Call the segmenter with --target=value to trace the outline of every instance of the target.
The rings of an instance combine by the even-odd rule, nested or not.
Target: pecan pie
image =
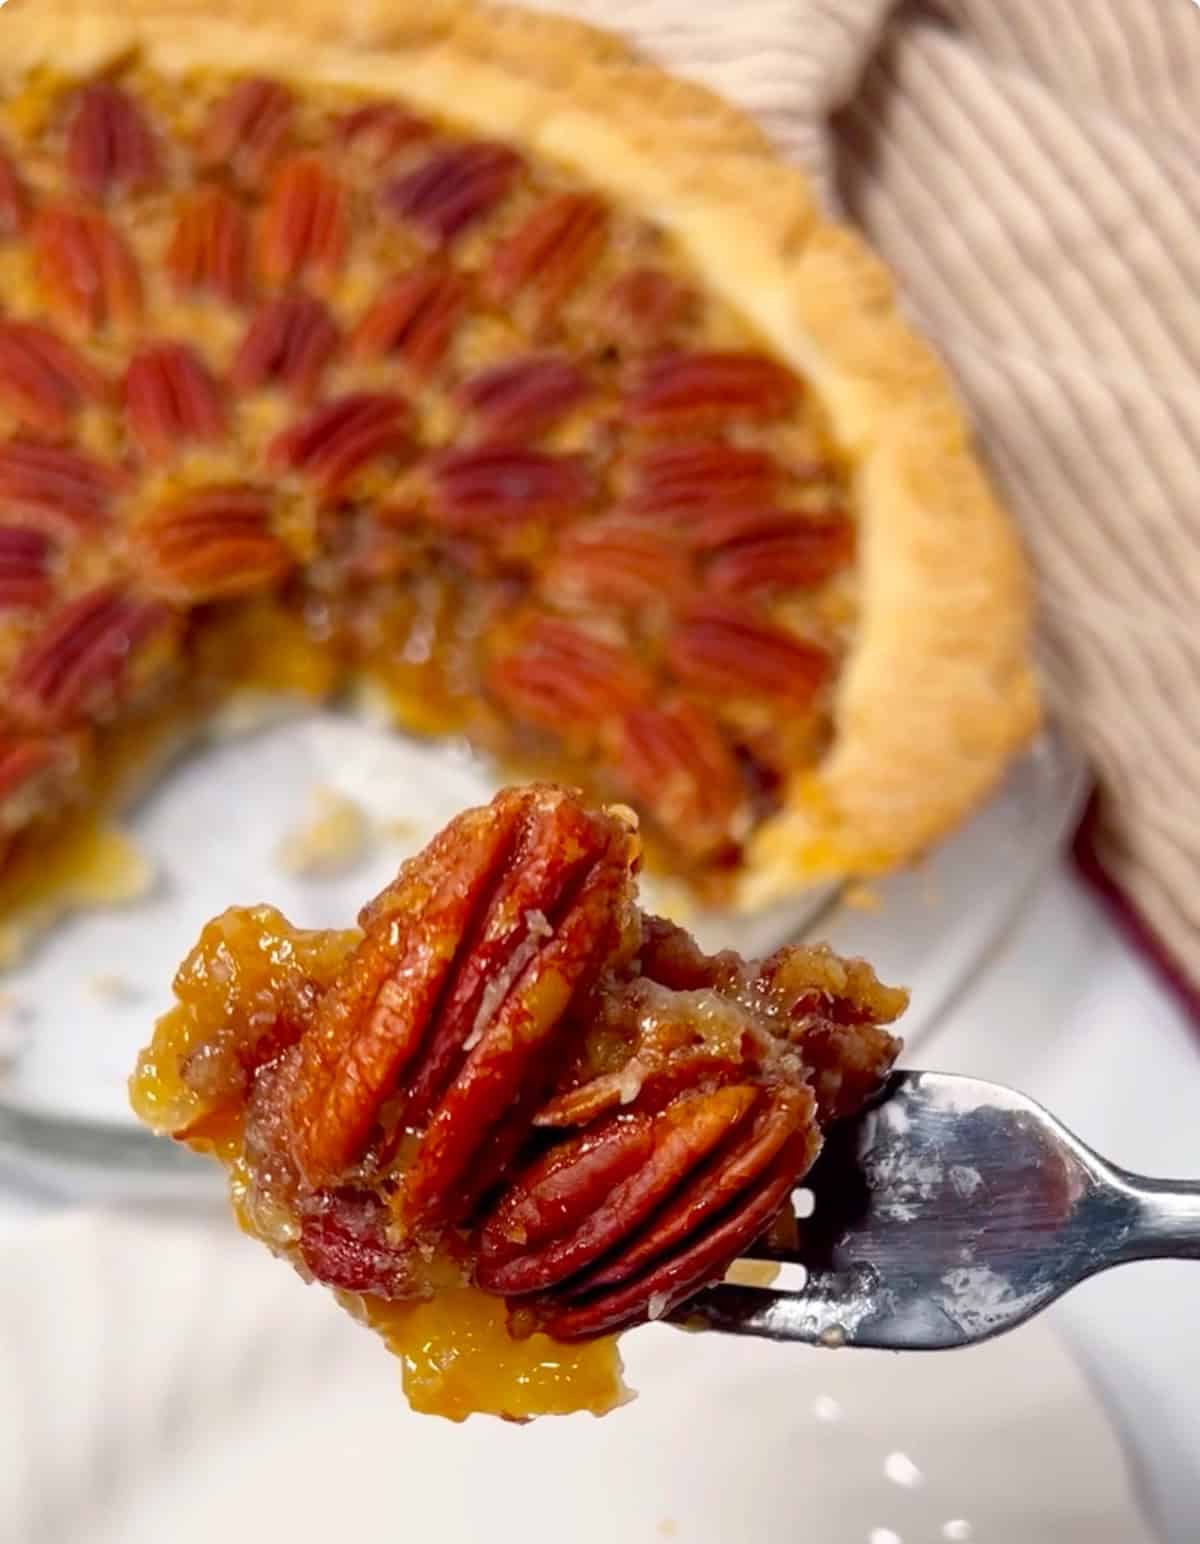
[[[561,787],[539,785],[503,791],[489,806],[463,812],[360,913],[358,930],[298,932],[273,908],[232,909],[209,923],[175,979],[177,1005],[160,1021],[131,1081],[134,1109],[151,1126],[216,1157],[228,1168],[240,1224],[380,1331],[403,1359],[414,1406],[458,1418],[477,1408],[514,1417],[613,1405],[622,1393],[612,1333],[668,1312],[713,1281],[787,1210],[791,1192],[816,1158],[826,1125],[857,1110],[888,1071],[900,1046],[887,1029],[906,1001],[860,961],[843,961],[824,948],[788,947],[759,962],[703,953],[680,928],[639,911],[635,883],[641,846],[628,808],[592,809]]]
[[[973,457],[964,420],[940,365],[900,318],[886,273],[853,235],[822,218],[801,175],[778,160],[749,121],[701,89],[664,76],[609,37],[562,19],[450,0],[243,0],[9,0],[0,30],[0,914],[17,911],[48,873],[48,855],[128,791],[130,780],[231,694],[263,689],[317,698],[367,682],[402,727],[464,736],[522,774],[570,781],[639,809],[650,855],[706,896],[749,905],[815,878],[881,870],[917,853],[978,801],[1031,730],[1037,709],[1027,661],[1027,583],[1015,541]]]

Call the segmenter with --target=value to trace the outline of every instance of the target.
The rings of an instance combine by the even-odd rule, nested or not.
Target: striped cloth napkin
[[[971,406],[998,485],[1020,520],[1041,582],[1040,650],[1050,709],[1089,752],[1101,788],[1076,845],[1080,863],[1196,1012],[1200,1013],[1200,359],[1200,14],[1192,0],[945,0],[912,6],[892,0],[744,0],[706,7],[693,0],[576,0],[551,5],[622,32],[670,69],[700,80],[753,112],[779,147],[810,170],[829,206],[861,224],[897,274],[913,315],[949,361]]]

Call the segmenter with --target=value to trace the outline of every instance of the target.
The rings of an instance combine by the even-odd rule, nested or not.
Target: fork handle
[[[1125,1193],[1129,1203],[1128,1224],[1117,1241],[1112,1260],[1113,1264],[1155,1258],[1200,1259],[1200,1181],[1172,1181],[1149,1178],[1123,1170],[1115,1170],[1114,1177]]]

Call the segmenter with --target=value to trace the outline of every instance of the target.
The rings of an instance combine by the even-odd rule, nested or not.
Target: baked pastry
[[[788,947],[759,962],[703,953],[680,928],[640,912],[635,891],[640,848],[631,811],[590,808],[565,789],[538,785],[504,791],[488,806],[463,812],[360,913],[357,931],[298,932],[273,908],[231,909],[208,924],[175,979],[176,1005],[159,1023],[130,1083],[135,1111],[153,1127],[216,1157],[228,1168],[239,1223],[381,1332],[405,1361],[407,1391],[416,1407],[456,1417],[481,1409],[518,1418],[554,1411],[609,1408],[622,1393],[612,1333],[667,1313],[712,1282],[780,1216],[819,1151],[825,1126],[857,1111],[889,1071],[900,1045],[888,1030],[907,994],[881,985],[863,961],[841,961],[826,948]]]
[[[666,77],[610,37],[562,19],[447,0],[245,0],[236,7],[209,0],[10,0],[0,25],[0,815],[4,846],[0,911],[17,911],[138,774],[233,694],[265,690],[317,698],[366,681],[401,726],[465,736],[523,774],[567,780],[639,808],[650,855],[708,897],[752,905],[817,878],[882,870],[918,853],[983,797],[1034,724],[1026,578],[1016,542],[972,454],[965,420],[939,362],[901,318],[887,274],[851,232],[827,223],[799,172],[779,162],[751,122],[701,89]]]

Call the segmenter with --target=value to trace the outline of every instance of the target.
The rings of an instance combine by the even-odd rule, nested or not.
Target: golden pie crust
[[[0,91],[44,67],[63,77],[88,76],[135,54],[167,78],[207,69],[398,96],[406,105],[557,164],[622,207],[650,216],[674,240],[708,293],[730,303],[778,360],[803,377],[819,400],[845,474],[857,524],[856,626],[833,690],[831,741],[815,768],[792,772],[777,809],[749,837],[733,897],[742,905],[758,905],[817,879],[887,870],[917,855],[979,803],[1036,726],[1039,705],[1029,657],[1031,590],[1018,541],[973,452],[967,419],[942,363],[904,319],[887,270],[855,234],[824,216],[802,174],[779,159],[753,121],[706,90],[667,76],[610,35],[565,19],[454,0],[245,0],[235,8],[203,0],[131,0],[105,9],[77,0],[10,0],[3,22]]]

